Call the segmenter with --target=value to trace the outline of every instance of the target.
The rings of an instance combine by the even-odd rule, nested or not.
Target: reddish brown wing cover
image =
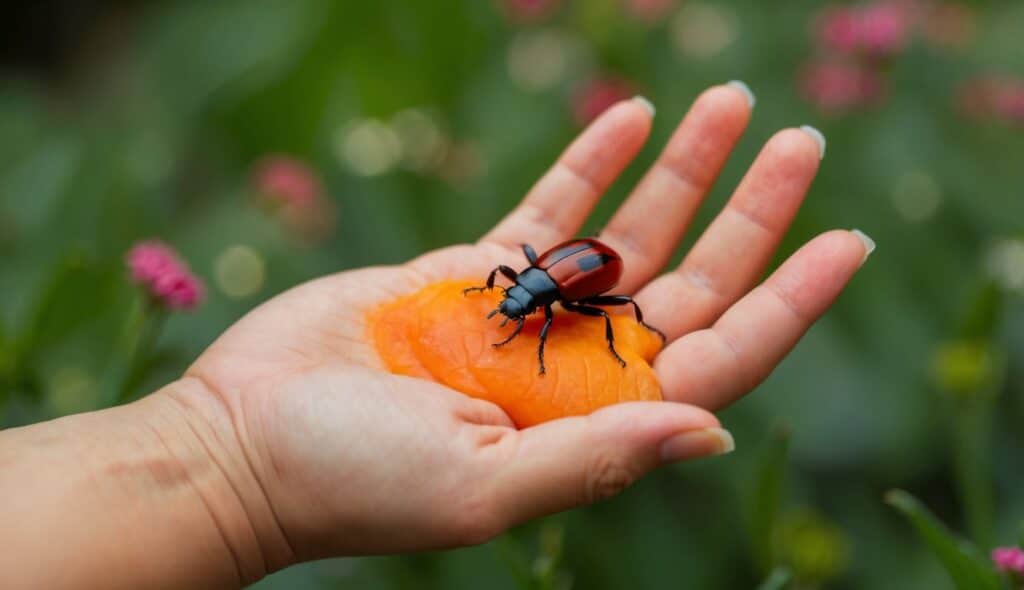
[[[621,257],[607,245],[595,239],[583,238],[562,243],[547,251],[538,258],[536,266],[545,270],[558,285],[563,298],[573,301],[606,292],[614,287],[622,277],[623,265]]]

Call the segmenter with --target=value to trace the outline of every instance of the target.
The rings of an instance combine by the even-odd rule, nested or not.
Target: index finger
[[[604,112],[569,146],[552,167],[531,189],[521,203],[480,240],[514,248],[526,242],[542,250],[570,238],[577,232],[601,196],[640,150],[650,131],[653,111],[648,102],[640,97],[629,100],[621,101]]]

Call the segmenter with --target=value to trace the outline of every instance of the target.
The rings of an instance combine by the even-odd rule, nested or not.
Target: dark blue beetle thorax
[[[531,313],[538,307],[549,305],[558,299],[559,293],[556,285],[547,272],[540,268],[530,267],[518,275],[516,285],[506,290],[505,294],[507,298],[515,300],[523,310],[523,315]]]

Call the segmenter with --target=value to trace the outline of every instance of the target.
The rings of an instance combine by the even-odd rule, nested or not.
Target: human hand
[[[227,438],[245,457],[224,460],[246,471],[255,488],[237,489],[262,556],[235,555],[240,562],[282,567],[292,561],[329,556],[407,551],[479,543],[521,521],[610,496],[660,464],[732,450],[732,440],[711,413],[750,391],[764,379],[836,297],[870,252],[871,244],[850,231],[831,231],[810,241],[761,284],[757,284],[812,181],[825,145],[811,133],[791,128],[778,133],[767,143],[730,200],[677,269],[659,275],[746,125],[752,109],[744,92],[732,85],[710,88],[698,99],[658,159],[598,237],[623,255],[626,271],[616,293],[634,294],[649,322],[666,333],[669,341],[654,363],[667,403],[632,402],[518,431],[500,408],[433,383],[386,373],[369,337],[364,317],[372,308],[442,279],[481,277],[498,264],[521,260],[518,244],[528,242],[542,250],[575,234],[602,193],[637,153],[649,133],[652,114],[642,100],[623,101],[604,112],[566,151],[517,208],[475,245],[458,245],[430,253],[401,266],[367,268],[318,279],[272,299],[235,324],[194,363],[183,380],[163,391],[199,420],[201,437]]]

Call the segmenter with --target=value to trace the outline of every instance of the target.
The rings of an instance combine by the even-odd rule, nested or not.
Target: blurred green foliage
[[[953,587],[943,568],[951,549],[938,560],[882,498],[890,487],[909,490],[951,527],[971,535],[981,551],[1015,542],[1024,516],[1024,476],[1017,459],[1024,450],[1024,241],[1024,127],[1011,121],[969,118],[957,106],[958,88],[978,75],[1024,73],[1024,3],[1009,1],[962,4],[975,29],[962,44],[942,48],[916,38],[881,67],[888,89],[879,103],[839,113],[818,111],[798,92],[799,71],[816,52],[808,33],[820,2],[679,2],[651,21],[631,14],[625,0],[566,1],[544,19],[519,24],[490,2],[466,0],[347,2],[320,0],[184,0],[119,4],[82,24],[60,60],[41,69],[8,62],[0,77],[0,426],[13,426],[109,404],[111,372],[126,371],[118,351],[139,296],[126,279],[123,256],[135,241],[156,236],[176,246],[209,286],[208,302],[195,313],[170,316],[153,354],[132,378],[133,396],[172,379],[226,327],[262,300],[306,279],[347,268],[398,262],[435,247],[475,239],[515,203],[580,128],[573,111],[581,85],[598,76],[620,80],[658,105],[650,144],[601,204],[587,232],[599,226],[654,157],[696,94],[711,84],[742,78],[759,98],[752,123],[697,222],[699,228],[719,208],[764,141],[780,127],[812,123],[828,137],[828,154],[806,204],[781,248],[780,257],[828,227],[860,227],[878,242],[878,250],[834,308],[756,394],[722,413],[739,446],[731,457],[661,470],[612,501],[520,528],[486,546],[436,554],[335,560],[293,568],[262,581],[260,588],[700,588],[805,587],[897,589]],[[256,202],[251,169],[261,157],[289,153],[317,170],[338,216],[334,232],[311,239]],[[890,498],[904,513],[919,511],[918,502],[901,495]],[[792,433],[782,442],[773,429],[782,419]]]

